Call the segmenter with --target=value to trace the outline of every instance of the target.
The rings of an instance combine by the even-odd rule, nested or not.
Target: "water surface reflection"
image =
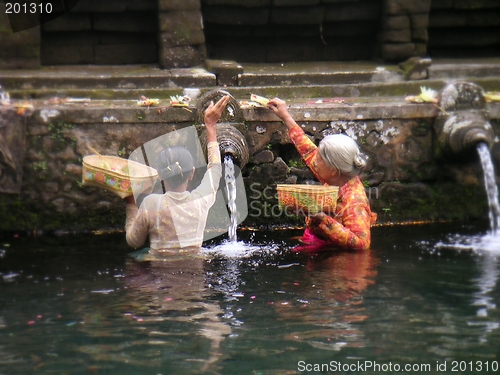
[[[370,361],[385,363],[432,364],[432,373],[438,374],[434,364],[446,361],[489,361],[490,366],[499,361],[500,333],[498,308],[500,297],[498,252],[473,247],[488,233],[485,225],[451,224],[405,227],[376,227],[373,231],[373,249],[369,252],[340,252],[311,256],[292,252],[294,231],[247,233],[238,233],[239,244],[208,243],[202,259],[178,259],[172,262],[138,262],[126,255],[130,250],[122,237],[6,239],[0,247],[0,374],[203,374],[274,374],[299,373],[298,362],[316,363]]]

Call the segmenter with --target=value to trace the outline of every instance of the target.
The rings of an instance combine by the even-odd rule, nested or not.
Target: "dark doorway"
[[[202,8],[208,57],[214,59],[225,59],[243,62],[276,62],[368,60],[373,57],[381,10],[381,0],[365,0],[342,2],[311,0],[306,1],[294,0],[266,0],[249,2],[245,7],[241,1],[232,1],[202,0]]]

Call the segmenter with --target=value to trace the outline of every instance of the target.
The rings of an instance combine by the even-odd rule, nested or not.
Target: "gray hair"
[[[350,178],[360,175],[366,166],[366,158],[360,151],[356,142],[348,136],[343,134],[332,134],[334,135],[329,135],[322,139],[318,146],[319,150],[319,153],[327,165],[335,168],[343,175]]]

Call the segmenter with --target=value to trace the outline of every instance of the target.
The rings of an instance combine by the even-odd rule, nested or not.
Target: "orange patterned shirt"
[[[355,250],[364,250],[369,249],[371,240],[370,229],[371,225],[375,222],[377,215],[371,212],[369,203],[364,186],[358,177],[353,177],[345,184],[339,188],[339,193],[334,217],[326,215],[324,219],[318,224],[313,226],[310,220],[306,218],[306,223],[310,231],[322,239],[326,240],[329,244]],[[306,164],[320,182],[325,183],[318,175],[314,167],[318,151],[317,146],[313,143],[299,126],[295,126],[288,131],[290,139]]]

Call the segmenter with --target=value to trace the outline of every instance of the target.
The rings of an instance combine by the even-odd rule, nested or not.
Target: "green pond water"
[[[238,232],[238,243],[228,244],[221,240],[207,244],[203,259],[154,263],[138,262],[126,255],[130,252],[123,235],[20,238],[5,235],[0,242],[0,374],[135,374],[139,375],[176,374],[389,374],[393,373],[458,374],[500,373],[500,297],[499,274],[500,240],[487,235],[487,225],[455,223],[414,226],[374,227],[371,252],[335,252],[313,256],[291,252],[301,231]]]

